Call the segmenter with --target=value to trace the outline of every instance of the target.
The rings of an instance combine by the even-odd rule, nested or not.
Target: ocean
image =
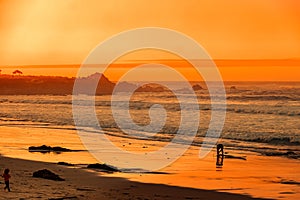
[[[256,152],[269,156],[284,156],[293,159],[300,159],[300,82],[228,82],[225,84],[227,101],[226,110],[226,118],[222,133],[219,139],[219,143],[223,143],[228,149],[245,150]],[[72,110],[72,95],[64,96],[42,95],[12,95],[8,96],[0,96],[0,126],[37,127],[63,129],[75,129]],[[140,92],[133,95],[129,104],[130,110],[129,112],[134,123],[143,126],[148,125],[151,121],[149,114],[149,110],[152,105],[160,105],[164,107],[166,111],[166,120],[161,129],[157,131],[153,137],[141,137],[140,140],[148,140],[169,141],[174,137],[178,130],[180,123],[181,108],[178,101],[172,92]],[[126,134],[116,123],[111,112],[111,95],[95,96],[95,108],[99,123],[103,131],[109,135],[120,137],[139,139],[139,137],[148,134],[141,129],[136,131],[130,122],[126,128]],[[192,145],[200,146],[207,131],[210,122],[211,112],[210,97],[204,83],[199,84],[204,88],[196,92],[200,109],[200,120],[198,130]],[[83,131],[96,133],[101,131],[91,122],[88,116],[82,116],[82,124],[77,124],[77,128]],[[119,106],[117,109],[126,109],[125,102],[122,104],[122,95],[118,96]],[[179,95],[185,99],[188,105],[191,94],[181,92]],[[73,102],[79,104],[83,109],[85,100],[90,100],[89,96],[82,96],[82,102]],[[180,83],[174,83],[180,91]],[[152,114],[156,115],[155,108]],[[157,114],[158,122],[160,116]],[[187,116],[192,119],[194,116]]]

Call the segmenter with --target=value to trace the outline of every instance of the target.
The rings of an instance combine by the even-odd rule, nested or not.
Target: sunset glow
[[[181,32],[191,37],[204,47],[213,59],[239,60],[244,59],[260,60],[265,59],[274,60],[274,66],[254,66],[245,66],[236,61],[233,66],[223,67],[222,63],[217,64],[225,80],[294,81],[300,80],[295,74],[299,74],[299,65],[290,67],[289,61],[276,66],[276,59],[299,59],[300,51],[300,4],[298,0],[234,1],[224,1],[220,0],[208,1],[164,1],[164,4],[159,1],[120,1],[116,2],[102,1],[91,1],[87,2],[78,0],[68,1],[53,0],[49,1],[1,0],[0,5],[0,13],[1,17],[0,26],[0,65],[4,73],[9,73],[18,67],[35,65],[35,67],[24,67],[25,74],[44,75],[53,75],[76,76],[76,71],[74,65],[78,67],[95,47],[104,40],[119,32],[135,28],[153,26],[168,28]],[[131,60],[150,60],[173,59],[174,57],[163,54],[144,52],[127,58],[124,62]],[[43,65],[59,65],[52,69],[43,67]],[[73,65],[73,67],[66,67],[62,65]],[[117,75],[121,71],[114,70]],[[115,73],[112,78],[118,77]]]
[[[57,199],[102,200],[129,199],[182,200],[193,199],[254,200],[263,199],[300,200],[300,0],[0,0],[0,168],[2,188],[0,199]]]

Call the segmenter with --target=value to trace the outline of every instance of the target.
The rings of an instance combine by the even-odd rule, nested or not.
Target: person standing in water
[[[3,174],[2,177],[4,178],[5,184],[4,190],[8,189],[9,193],[10,191],[9,180],[11,177],[9,173],[11,171],[9,169],[5,169]]]
[[[218,144],[217,147],[217,154],[216,167],[218,168],[222,168],[223,164],[224,156],[224,148],[223,144]]]

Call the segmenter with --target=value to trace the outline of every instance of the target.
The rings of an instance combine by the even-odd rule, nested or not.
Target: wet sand
[[[75,131],[71,129],[57,129],[25,127],[14,127],[0,126],[1,138],[0,144],[1,148],[0,167],[1,172],[4,168],[10,168],[12,177],[11,182],[12,193],[0,191],[0,199],[118,199],[245,199],[260,198],[283,199],[300,199],[300,164],[298,160],[281,157],[268,157],[259,155],[252,152],[226,150],[230,155],[241,156],[246,156],[246,160],[225,158],[223,168],[216,168],[216,156],[214,151],[202,160],[198,158],[199,147],[192,147],[176,162],[161,170],[159,174],[147,173],[119,173],[109,174],[86,169],[81,165],[73,167],[60,166],[54,163],[61,161],[78,164],[83,163],[87,164],[98,162],[86,151],[55,154],[28,153],[27,148],[32,145],[46,145],[66,147],[72,149],[84,149]],[[127,139],[121,138],[113,138],[114,143],[134,151],[152,151],[163,144],[151,145],[151,142],[135,140],[129,144]],[[34,171],[46,168],[60,175],[65,181],[59,182],[31,177]]]
[[[211,190],[205,190],[171,186],[160,184],[141,183],[128,180],[124,178],[101,176],[101,173],[83,169],[61,166],[52,163],[38,162],[13,158],[0,157],[1,168],[8,167],[12,169],[11,188],[11,192],[0,191],[0,199],[158,199],[229,199],[240,199],[249,200],[254,198],[242,195],[218,192]],[[44,168],[51,170],[66,180],[64,181],[55,181],[37,178],[32,178],[32,172]]]

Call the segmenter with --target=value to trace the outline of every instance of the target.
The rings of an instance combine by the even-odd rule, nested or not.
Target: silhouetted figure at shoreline
[[[216,167],[218,168],[222,168],[224,159],[224,149],[223,144],[218,144],[217,147],[217,152]]]
[[[223,144],[218,144],[217,147],[217,155],[224,155],[224,149]]]

